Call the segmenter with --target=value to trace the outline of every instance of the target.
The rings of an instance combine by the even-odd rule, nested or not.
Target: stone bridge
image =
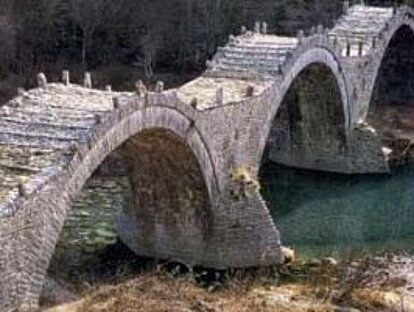
[[[384,102],[405,102],[414,98],[414,10],[408,7],[382,8],[360,5],[350,6],[346,1],[343,15],[331,30],[318,25],[307,32],[300,31],[295,38],[267,34],[267,23],[256,23],[254,31],[242,30],[242,35],[230,36],[228,44],[217,52],[203,75],[178,89],[164,91],[161,82],[152,93],[138,85],[135,93],[118,93],[91,89],[88,75],[84,87],[71,84],[65,71],[62,83],[48,83],[42,73],[38,78],[39,88],[29,91],[19,90],[18,96],[0,108],[0,292],[0,311],[30,310],[36,308],[43,281],[59,235],[72,203],[86,182],[105,159],[114,153],[121,158],[129,174],[134,201],[119,217],[119,236],[138,255],[183,261],[189,264],[220,268],[252,266],[280,262],[280,236],[259,191],[257,180],[263,159],[267,158],[291,166],[346,173],[388,172],[389,167],[382,139],[374,127],[370,125],[368,115]]]

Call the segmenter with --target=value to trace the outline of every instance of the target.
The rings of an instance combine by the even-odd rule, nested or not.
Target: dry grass
[[[354,291],[350,297],[350,301],[355,303],[361,310],[365,311],[388,312],[410,312],[414,311],[414,300],[401,292],[396,290],[392,291],[392,290],[387,291],[383,289],[377,288],[379,289],[359,289],[358,291]]]
[[[338,309],[338,305],[348,307],[355,307],[364,312],[374,311],[379,312],[414,312],[414,299],[406,296],[403,280],[389,278],[388,263],[368,257],[352,264],[343,263],[338,265],[323,261],[318,265],[310,263],[295,263],[287,266],[257,270],[233,272],[230,278],[207,284],[196,282],[197,275],[179,273],[178,275],[167,270],[152,269],[130,280],[97,287],[89,291],[81,301],[47,310],[49,312],[129,312],[135,311],[167,312],[217,312],[221,311],[238,312],[268,312],[272,311],[297,312],[354,311]]]
[[[275,311],[298,312],[319,312],[332,311],[331,306],[316,299],[306,287],[297,285],[273,286],[265,286],[263,282],[248,279],[231,282],[216,291],[211,291],[207,288],[201,287],[189,277],[173,277],[163,273],[146,273],[134,279],[115,286],[103,286],[92,292],[81,301],[47,310],[49,312],[96,312],[100,311],[111,312],[147,311],[156,312],[181,312],[185,311],[204,312],[228,311],[233,312],[255,311],[266,312]]]

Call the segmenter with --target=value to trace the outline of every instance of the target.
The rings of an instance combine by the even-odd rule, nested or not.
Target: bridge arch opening
[[[385,50],[377,72],[369,105],[368,122],[375,127],[381,138],[385,146],[389,147],[388,154],[391,165],[404,163],[409,159],[414,157],[414,149],[410,148],[414,140],[414,128],[411,123],[414,117],[414,29],[407,25],[402,25],[394,34]]]
[[[125,265],[125,254],[130,262],[136,255],[164,259],[184,260],[192,255],[202,256],[209,237],[212,221],[210,196],[205,177],[198,158],[188,143],[179,135],[171,130],[155,127],[142,130],[130,138],[108,156],[88,180],[74,203],[66,221],[49,268],[49,275],[60,281],[76,282],[80,274],[85,278],[96,282],[97,274],[106,276],[105,268],[114,269],[115,264]],[[123,242],[133,253],[122,247]],[[117,259],[116,254],[121,251],[125,251]],[[47,292],[44,297],[48,299]],[[182,255],[181,259],[176,255]]]
[[[290,222],[300,209],[300,201],[296,201],[297,198],[303,198],[304,185],[297,177],[301,174],[317,179],[327,173],[318,173],[310,170],[335,171],[343,169],[345,173],[347,168],[340,168],[339,165],[346,163],[340,159],[345,153],[347,140],[346,136],[347,126],[346,105],[341,82],[338,78],[338,71],[321,61],[311,63],[300,70],[288,87],[276,114],[273,118],[260,166],[259,175],[262,196],[268,204],[269,209],[275,223],[278,227],[284,244],[292,246],[298,242],[299,233],[307,232],[310,236],[306,239],[317,241],[317,231],[308,231],[297,227]],[[295,198],[289,198],[293,192],[295,193]],[[294,167],[301,169],[286,168],[283,166]]]
[[[288,166],[337,171],[336,164],[330,162],[343,153],[346,143],[346,124],[343,99],[337,77],[327,65],[316,61],[304,68],[293,80],[282,101],[272,124],[264,154],[264,160],[268,160]]]
[[[376,107],[384,105],[393,105],[406,104],[414,99],[414,31],[409,25],[404,25],[395,32],[386,49],[383,57],[376,77],[373,94],[371,100],[372,107]]]

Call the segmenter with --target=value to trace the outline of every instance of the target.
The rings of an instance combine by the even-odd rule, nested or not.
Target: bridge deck
[[[373,38],[377,38],[379,34],[384,28],[393,15],[393,8],[387,8],[373,7],[362,5],[355,5],[349,9],[348,14],[343,15],[337,22],[334,27],[330,32],[330,36],[334,36],[338,39],[338,43],[345,47],[347,43],[355,44],[361,42],[364,44],[364,55],[373,45]],[[357,48],[354,44],[354,48],[351,52],[351,56],[354,56],[358,54]]]
[[[213,61],[213,70],[218,71],[249,72],[255,72],[263,74],[278,75],[278,66],[284,63],[288,54],[294,50],[297,46],[298,42],[297,38],[285,37],[248,32],[236,38],[225,47],[220,49]]]
[[[228,104],[242,101],[248,97],[247,90],[249,87],[253,88],[253,96],[262,93],[264,89],[268,86],[270,82],[265,80],[252,80],[212,77],[200,77],[181,87],[178,94],[180,99],[184,102],[190,104],[193,99],[197,99],[197,109],[202,110],[208,109]],[[223,90],[223,102],[218,104],[217,97],[217,92],[221,87]]]
[[[50,84],[45,88],[41,88],[29,91],[5,104],[0,110],[0,202],[5,202],[8,197],[17,196],[19,185],[30,180],[36,180],[36,175],[49,168],[58,168],[65,165],[71,156],[70,145],[74,142],[81,142],[86,140],[90,129],[96,124],[98,119],[113,108],[112,98],[116,93],[87,89],[75,85],[65,86],[61,84]],[[0,216],[3,212],[4,207],[0,206]]]

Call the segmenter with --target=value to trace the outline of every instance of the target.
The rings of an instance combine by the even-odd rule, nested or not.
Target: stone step
[[[369,22],[363,22],[356,20],[345,20],[337,24],[334,28],[339,30],[341,29],[345,29],[349,28],[350,29],[353,27],[357,27],[361,29],[365,28],[363,27],[367,27],[370,29],[375,27],[379,27],[384,26],[388,19],[376,19],[375,21]],[[379,29],[376,30],[379,31]]]
[[[58,162],[57,159],[61,158],[61,150],[45,149],[38,148],[20,147],[4,145],[0,145],[0,162],[1,166],[11,168],[18,168],[22,169],[27,168],[43,168],[48,167]]]
[[[289,52],[293,50],[292,49],[268,50],[259,50],[255,51],[238,48],[229,47],[225,47],[218,50],[218,51],[223,53],[227,56],[242,57],[258,57],[256,58],[265,57],[272,58],[287,55],[285,54]]]
[[[0,124],[0,134],[20,135],[30,137],[42,137],[55,139],[76,140],[81,138],[85,135],[91,131],[85,130],[77,130],[69,129],[57,128],[53,129],[49,127],[32,125],[29,123],[25,125],[15,123],[12,127],[10,122],[10,127],[6,127]]]
[[[39,116],[34,117],[28,116],[21,117],[11,116],[0,116],[0,120],[3,122],[11,122],[16,124],[20,124],[24,125],[29,123],[35,125],[41,126],[60,127],[65,127],[69,129],[87,130],[92,128],[95,123],[95,118],[87,120],[79,120],[63,119],[59,119],[57,122],[56,119],[50,119],[38,118]]]
[[[218,64],[215,68],[216,70],[231,71],[240,72],[244,72],[248,73],[253,71],[251,70],[253,70],[259,73],[264,73],[272,75],[277,75],[278,72],[277,69],[271,68],[270,67],[264,68],[253,68],[248,66],[240,65],[234,65]]]
[[[360,13],[362,14],[357,13],[353,13],[341,16],[341,20],[345,20],[350,19],[358,20],[362,23],[365,23],[374,20],[382,20],[391,18],[393,15],[393,14],[391,11],[390,13],[382,14],[374,14]]]
[[[77,112],[78,114],[87,113],[102,113],[107,112],[113,109],[113,106],[105,108],[103,104],[102,107],[101,107],[97,105],[92,106],[83,105],[79,105],[75,103],[64,103],[60,104],[59,102],[47,101],[43,101],[45,102],[30,102],[30,105],[25,106],[28,107],[40,107],[43,109],[48,109],[65,110],[73,112]],[[111,104],[112,105],[112,101]]]
[[[284,63],[286,59],[286,57],[273,58],[251,58],[247,59],[242,57],[227,57],[220,59],[220,61],[219,62],[231,65],[242,65],[263,66],[273,66]]]
[[[234,65],[237,66],[248,66],[252,68],[261,67],[265,68],[270,67],[277,66],[278,64],[282,64],[284,59],[276,60],[264,60],[266,61],[251,59],[247,59],[249,60],[243,59],[223,58],[224,59],[220,59],[221,63],[232,66]]]
[[[32,109],[27,107],[21,108],[7,108],[3,107],[0,111],[0,117],[2,120],[19,122],[24,123],[28,122],[32,123],[43,124],[52,124],[74,126],[72,127],[90,128],[95,122],[96,114],[86,113],[81,113],[72,111],[51,109],[51,110]]]
[[[362,31],[364,30],[356,31],[351,31],[343,30],[345,31],[340,31],[333,33],[330,34],[332,37],[335,36],[339,38],[343,37],[346,38],[346,37],[353,38],[358,38],[367,39],[365,38],[371,39],[369,38],[377,37],[379,33],[375,31]]]
[[[87,89],[75,86],[66,87],[59,84],[49,84],[46,90],[33,89],[29,91],[23,96],[24,104],[38,106],[43,106],[57,108],[63,108],[76,110],[80,112],[84,111],[101,112],[111,110],[113,107],[111,93],[92,89]]]
[[[247,56],[241,54],[231,53],[226,53],[222,59],[226,59],[241,62],[249,61],[263,63],[280,63],[284,62],[285,59],[287,54],[284,54],[277,56],[255,55]]]
[[[53,106],[45,105],[22,105],[18,107],[14,107],[4,106],[0,109],[0,114],[9,112],[15,114],[40,114],[61,117],[74,118],[78,118],[78,119],[82,118],[86,119],[87,118],[92,118],[98,113],[104,113],[108,111],[101,111],[91,110],[87,111],[64,107]]]
[[[294,42],[296,43],[288,44],[278,44],[280,43],[265,44],[262,42],[248,42],[240,42],[229,46],[232,47],[253,51],[262,50],[275,50],[273,51],[284,50],[295,49],[297,46],[297,41]]]
[[[341,32],[346,33],[350,33],[354,32],[359,33],[368,33],[375,34],[379,33],[384,26],[387,21],[392,18],[393,14],[393,8],[384,8],[370,7],[359,5],[351,7],[349,13],[341,17],[338,21],[335,26],[332,30],[333,33],[339,33]]]
[[[377,19],[386,19],[392,17],[393,13],[392,11],[388,12],[379,12],[381,13],[375,12],[370,12],[355,11],[349,13],[351,14],[343,15],[342,18],[346,19],[348,18],[359,19],[362,23],[366,21]]]
[[[4,133],[0,133],[0,144],[5,145],[15,146],[38,147],[54,149],[68,149],[72,141],[81,141],[85,142],[85,138],[76,140],[75,138],[65,137],[60,137],[44,136],[37,134],[33,135],[29,135],[26,133],[8,133],[2,132]]]
[[[361,28],[366,26],[375,27],[382,25],[383,25],[391,18],[379,18],[375,17],[371,20],[364,20],[362,21],[357,18],[349,17],[348,17],[337,21],[339,22],[335,25],[334,29],[337,29],[343,27],[352,27],[356,26],[358,27],[360,26]]]
[[[351,7],[349,12],[352,14],[352,13],[357,14],[392,14],[393,10],[393,8],[387,7],[366,6],[364,6],[366,5],[355,5]]]
[[[377,34],[385,27],[385,23],[380,23],[382,24],[374,25],[362,25],[358,24],[350,25],[339,25],[338,27],[334,28],[332,32],[335,33],[342,33],[340,32],[347,33],[368,33]]]
[[[55,136],[60,137],[79,138],[87,135],[90,129],[81,129],[72,127],[62,126],[58,126],[47,124],[25,123],[27,124],[17,122],[2,120],[0,117],[0,133],[11,133],[15,132],[21,134],[26,133],[30,134],[34,134],[38,133],[44,135],[50,136],[51,137]]]

